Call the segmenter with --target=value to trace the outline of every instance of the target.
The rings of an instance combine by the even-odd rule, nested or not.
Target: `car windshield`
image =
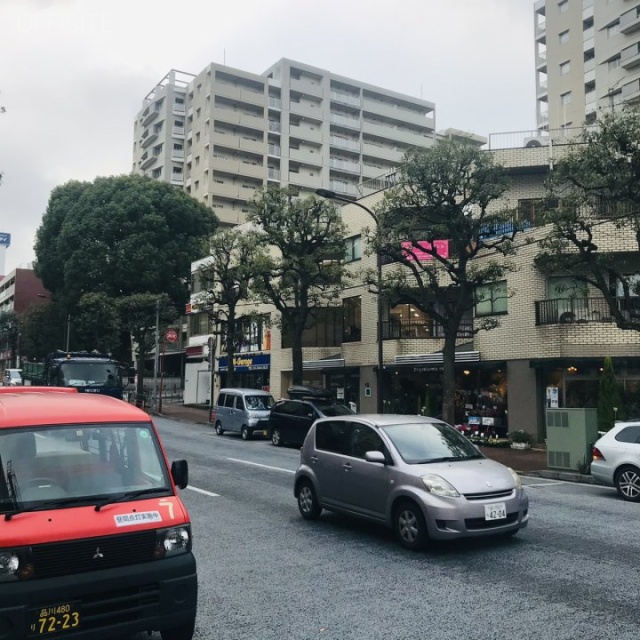
[[[346,406],[341,404],[325,403],[320,403],[316,402],[315,404],[318,410],[322,413],[324,417],[333,417],[347,415],[353,415],[354,413],[350,408]]]
[[[120,372],[114,363],[98,362],[80,362],[70,361],[64,362],[60,365],[59,375],[60,381],[62,386],[117,386],[121,384]]]
[[[270,396],[256,395],[246,396],[245,397],[246,408],[249,410],[267,410],[271,409],[274,403],[274,399]]]
[[[436,422],[402,423],[382,427],[404,461],[409,464],[421,464],[445,461],[455,461],[483,457],[475,447],[465,436],[449,425],[443,422],[435,421]]]
[[[0,513],[8,514],[19,511],[71,503],[86,504],[141,491],[155,495],[170,495],[172,490],[159,444],[151,424],[130,424],[74,425],[55,427],[40,427],[0,430]]]

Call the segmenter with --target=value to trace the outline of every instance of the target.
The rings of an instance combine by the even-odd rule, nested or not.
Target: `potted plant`
[[[510,432],[511,448],[516,449],[530,449],[533,439],[531,435],[523,430],[515,430],[517,431]]]

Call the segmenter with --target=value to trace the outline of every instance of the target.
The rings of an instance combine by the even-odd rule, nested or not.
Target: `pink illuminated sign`
[[[402,243],[402,246],[406,254],[410,259],[414,259],[421,262],[434,259],[433,253],[444,258],[449,258],[449,240],[436,240],[432,242],[424,241],[418,242],[416,247],[412,242],[408,241]]]

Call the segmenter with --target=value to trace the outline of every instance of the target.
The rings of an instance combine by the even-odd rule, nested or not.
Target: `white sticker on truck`
[[[162,522],[161,514],[157,511],[150,511],[148,512],[144,512],[123,514],[115,515],[114,518],[116,526],[119,527],[150,523]]]

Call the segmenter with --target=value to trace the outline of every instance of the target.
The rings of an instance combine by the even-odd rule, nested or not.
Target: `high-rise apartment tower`
[[[625,103],[640,102],[640,2],[636,0],[536,0],[534,7],[534,14],[537,109],[537,128],[553,130],[578,127],[594,122],[599,110],[615,108]]]
[[[134,126],[133,172],[169,182],[182,187],[193,196],[212,207],[223,225],[234,225],[245,221],[249,201],[257,189],[270,184],[296,187],[302,193],[312,193],[318,188],[324,188],[354,199],[362,195],[357,188],[360,183],[393,170],[409,147],[432,145],[435,139],[435,103],[394,92],[287,59],[282,59],[259,75],[212,63],[197,75],[171,70],[146,96]]]

